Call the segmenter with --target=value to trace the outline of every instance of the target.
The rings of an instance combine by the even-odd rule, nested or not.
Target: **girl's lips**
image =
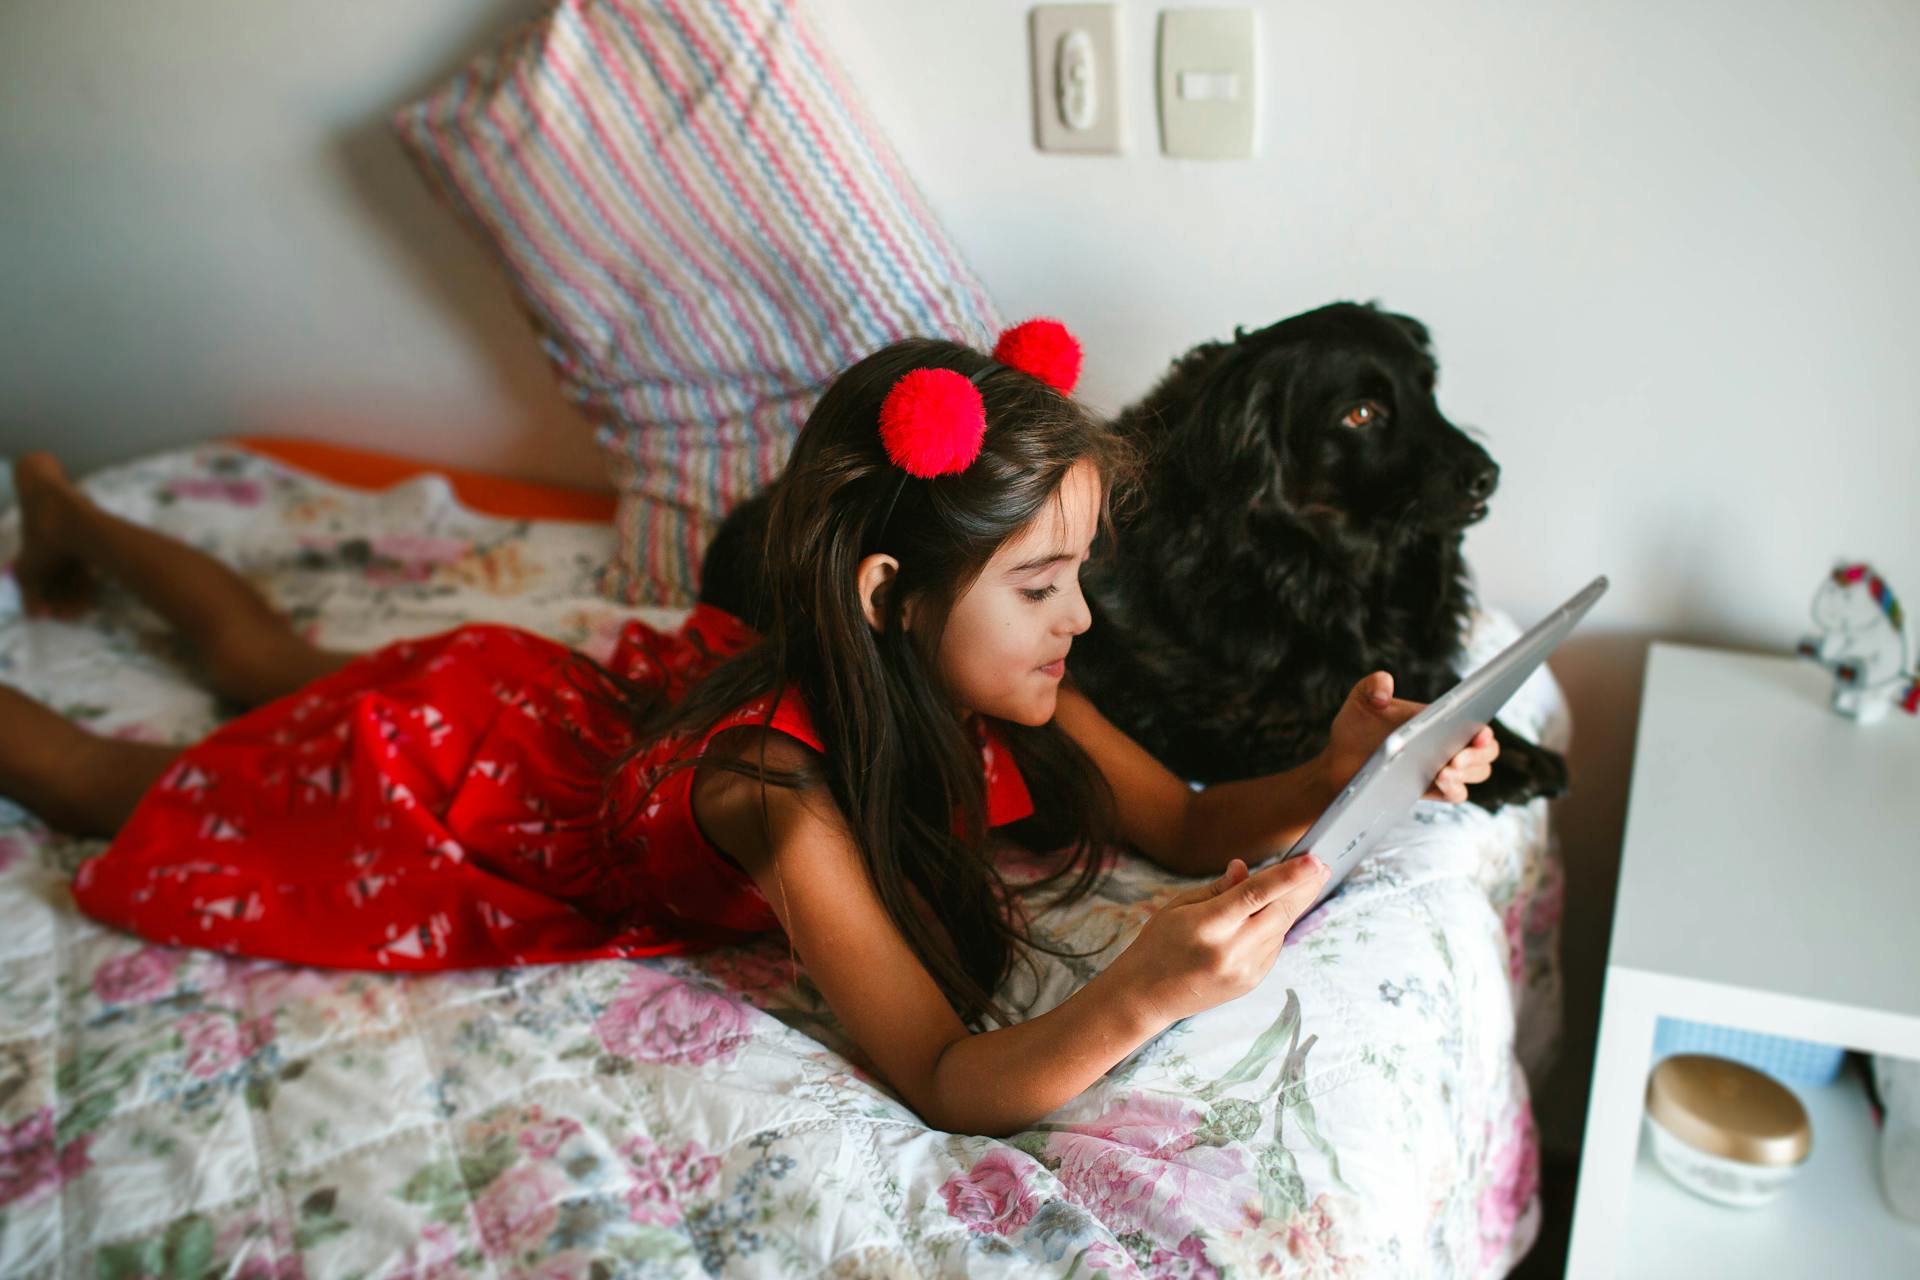
[[[1063,678],[1065,667],[1064,658],[1037,668],[1041,673],[1052,678]]]

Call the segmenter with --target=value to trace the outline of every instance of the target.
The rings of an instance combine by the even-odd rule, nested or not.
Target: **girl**
[[[87,913],[155,940],[348,968],[435,969],[683,952],[782,929],[822,995],[875,1068],[928,1123],[951,1131],[1006,1135],[1058,1107],[1170,1023],[1245,993],[1263,978],[1326,868],[1301,858],[1248,875],[1247,865],[1289,845],[1414,704],[1393,701],[1386,672],[1362,680],[1333,723],[1325,753],[1293,772],[1193,792],[1114,728],[1065,679],[1071,641],[1091,622],[1077,579],[1129,463],[1115,437],[1069,398],[1080,349],[1054,322],[1030,322],[1004,334],[992,357],[946,341],[904,340],[865,358],[834,381],[804,427],[772,495],[765,551],[766,636],[706,605],[670,635],[630,622],[604,667],[517,628],[476,625],[354,656],[317,649],[294,635],[238,575],[191,549],[94,508],[44,454],[16,468],[26,542],[16,573],[33,607],[74,603],[90,568],[113,574],[189,634],[219,691],[256,707],[185,750],[94,737],[12,690],[0,689],[0,789],[58,826],[115,839],[75,875],[75,899]],[[993,999],[1017,945],[1037,946],[985,846],[994,827],[1058,853],[1037,890],[1060,886],[1056,906],[1093,889],[1107,844],[1125,841],[1170,870],[1212,879],[1167,901],[1111,965],[1056,1009],[1019,1023]],[[1458,802],[1498,750],[1485,731],[1443,771],[1432,794]]]

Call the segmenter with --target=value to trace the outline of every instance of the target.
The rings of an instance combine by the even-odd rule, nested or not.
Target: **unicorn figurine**
[[[1832,710],[1862,723],[1877,722],[1896,704],[1910,714],[1920,713],[1920,681],[1912,667],[1902,608],[1891,587],[1868,563],[1838,563],[1814,596],[1810,612],[1820,631],[1799,641],[1798,652],[1828,668],[1834,675]]]

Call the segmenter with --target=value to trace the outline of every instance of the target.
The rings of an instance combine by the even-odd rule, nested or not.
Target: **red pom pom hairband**
[[[879,417],[879,436],[890,460],[910,475],[924,479],[964,471],[979,454],[987,424],[978,381],[1003,364],[1041,380],[1062,394],[1070,394],[1078,379],[1082,360],[1081,346],[1058,320],[1036,318],[1002,332],[991,354],[996,362],[970,377],[942,367],[914,368],[895,382],[883,401]]]

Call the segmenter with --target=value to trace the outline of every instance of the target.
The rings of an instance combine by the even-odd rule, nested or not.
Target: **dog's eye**
[[[1340,420],[1342,426],[1356,429],[1381,425],[1388,419],[1388,412],[1384,406],[1374,401],[1366,401],[1349,408]]]

